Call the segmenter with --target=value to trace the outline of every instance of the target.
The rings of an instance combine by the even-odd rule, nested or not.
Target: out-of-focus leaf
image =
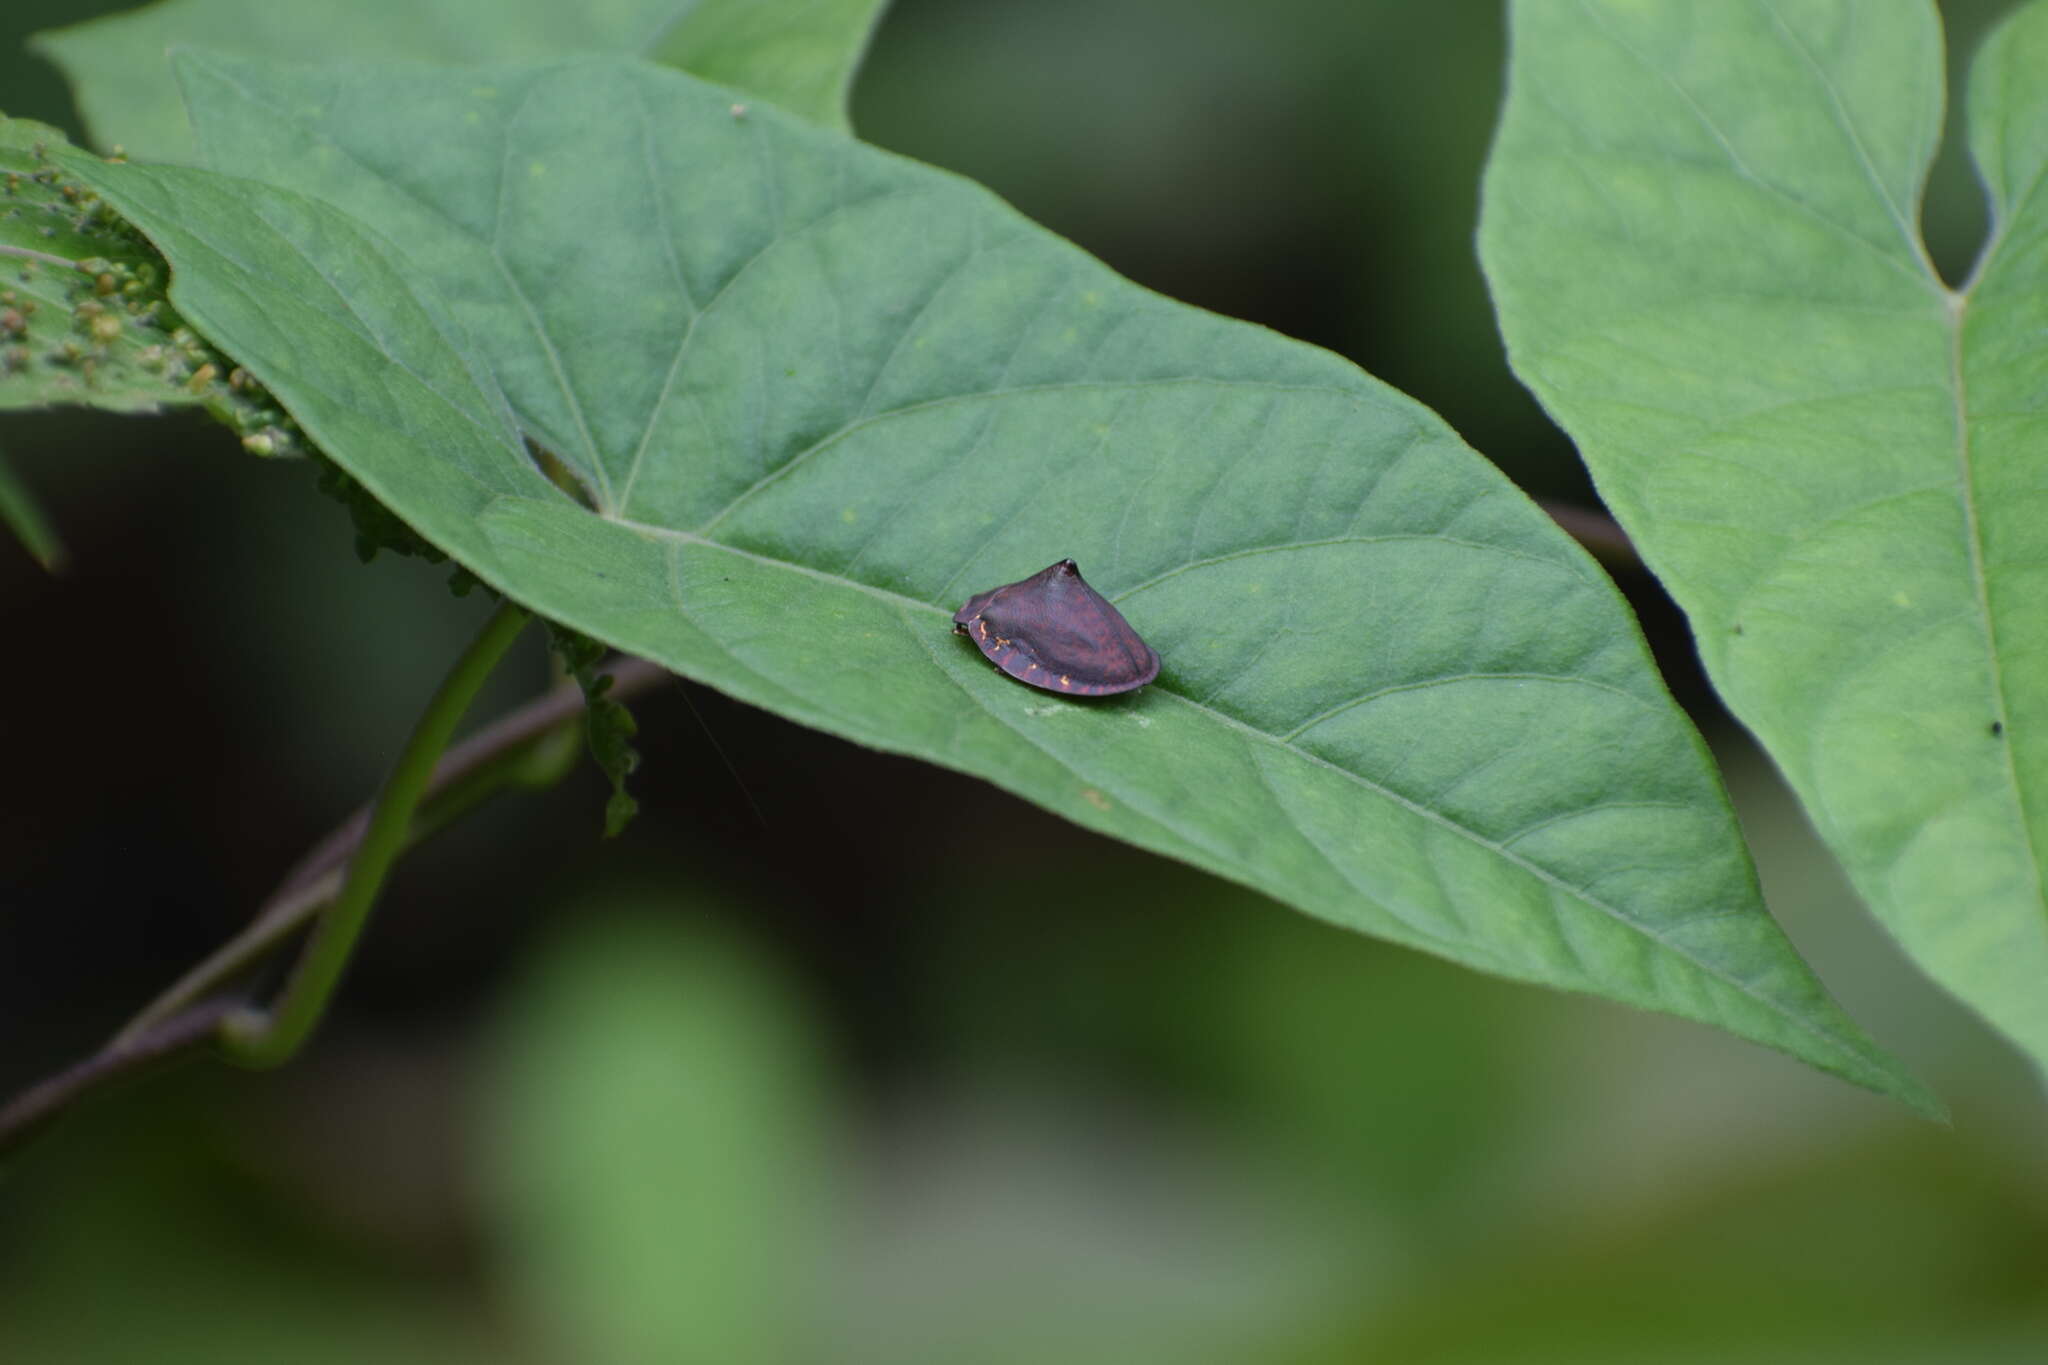
[[[0,453],[0,524],[5,524],[21,543],[24,549],[48,572],[58,572],[66,560],[66,551],[53,526],[34,494],[20,478],[4,455]]]
[[[1931,4],[1518,4],[1511,95],[1486,184],[1483,252],[1516,368],[1579,443],[1608,503],[1691,619],[1705,665],[1728,703],[1766,745],[1863,896],[1928,972],[2048,1065],[2048,906],[2042,891],[2048,830],[2048,217],[2040,190],[2048,145],[2048,4],[2027,6],[1986,44],[1972,84],[1972,148],[1993,200],[1996,234],[1971,282],[1953,292],[1931,270],[1917,232],[1919,193],[1941,128],[1941,33]]]
[[[9,1169],[5,1274],[0,1277],[0,1359],[12,1365],[265,1365],[286,1360],[298,1365],[503,1365],[506,1347],[469,1299],[470,1284],[420,1255],[393,1254],[389,1242],[360,1243],[309,1209],[305,1192],[265,1153],[252,1157],[231,1137],[233,1103],[192,1071],[171,1080],[153,1079],[69,1120],[56,1141],[43,1144]],[[386,1175],[373,1155],[360,1154],[360,1164],[341,1163],[342,1177],[369,1180]],[[406,1115],[364,1121],[404,1130]],[[119,1311],[109,1310],[108,1286],[122,1285]],[[243,1134],[250,1150],[276,1136]],[[349,1196],[339,1189],[327,1197],[343,1205]]]
[[[167,0],[125,13],[38,35],[32,45],[65,71],[96,142],[151,160],[190,161],[195,146],[167,52],[185,44],[286,62],[406,61],[455,66],[590,53],[647,56],[778,104],[830,127],[846,127],[846,95],[883,0],[443,0]]]
[[[1713,1023],[1924,1107],[1929,1101],[1833,1007],[1762,908],[1732,817],[1696,736],[1664,692],[1620,598],[1581,551],[1430,413],[1333,356],[1142,292],[971,186],[764,109],[736,116],[726,93],[643,63],[588,61],[469,74],[275,69],[221,57],[190,57],[183,74],[211,158],[310,195],[195,172],[108,165],[91,174],[175,261],[179,305],[282,394],[324,450],[433,543],[546,617],[811,725],[986,777],[1093,828],[1221,873],[1340,923],[1508,976],[1601,994]],[[1029,690],[993,671],[948,621],[962,597],[1071,554],[1167,659],[1157,686],[1103,703]],[[527,455],[520,429],[586,482],[589,507],[559,490]]]
[[[1334,1198],[1301,1168],[1253,1154],[1257,1146],[1194,1124],[1177,1124],[1121,1096],[1109,1104],[982,1080],[961,1092],[927,1092],[893,1108],[875,1161],[856,1260],[840,1269],[832,1315],[832,1365],[1129,1365],[1133,1362],[1214,1365],[1284,1362],[1313,1327],[1356,1313],[1402,1277],[1379,1222]]]
[[[1548,1219],[1515,1208],[1518,1193],[1549,1213],[1542,1193],[1507,1190],[1500,1206],[1527,1237],[1522,1254],[1508,1262],[1483,1256],[1469,1269],[1408,1286],[1390,1311],[1360,1315],[1366,1326],[1334,1350],[1290,1359],[1290,1365],[1331,1365],[1384,1360],[1416,1365],[2008,1365],[2031,1365],[2048,1339],[2048,1315],[2032,1250],[2045,1235],[2041,1208],[1988,1171],[1972,1171],[1954,1143],[1907,1131],[1839,1133],[1824,1156],[1798,1155],[1794,1127],[1757,1160],[1716,1176],[1689,1165],[1682,1180],[1610,1171],[1606,1184],[1639,1187],[1637,1200],[1600,1218],[1560,1205]],[[2002,1246],[2017,1249],[2003,1274],[1988,1274],[1979,1256]],[[1880,1211],[1886,1235],[1857,1237],[1873,1211]],[[1498,1214],[1485,1241],[1497,1250],[1504,1240]]]
[[[557,1346],[557,1359],[626,1365],[703,1361],[728,1365],[830,1358],[815,1352],[818,1262],[829,1222],[823,1161],[829,1108],[811,1042],[787,987],[753,954],[705,928],[593,906],[515,992],[493,1038],[495,1057],[481,1133],[490,1215],[502,1237],[509,1300]]]

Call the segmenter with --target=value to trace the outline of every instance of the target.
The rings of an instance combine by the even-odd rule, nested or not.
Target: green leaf
[[[555,622],[549,622],[551,646],[584,694],[586,709],[584,727],[585,742],[591,756],[612,787],[605,811],[604,835],[609,839],[618,836],[638,813],[638,801],[627,791],[626,780],[639,766],[641,756],[631,742],[639,727],[627,706],[606,695],[616,679],[610,674],[597,671],[606,651],[603,644]]]
[[[198,125],[217,163],[319,196],[191,171],[109,165],[91,174],[175,261],[178,302],[286,399],[320,447],[451,557],[543,615],[805,724],[982,776],[1094,829],[1217,872],[1333,921],[1510,977],[1595,993],[1713,1023],[1919,1105],[1927,1098],[1836,1011],[1763,910],[1733,819],[1698,739],[1664,692],[1621,599],[1582,551],[1432,414],[1333,355],[1148,294],[974,187],[763,108],[736,119],[726,93],[641,63],[586,61],[446,80],[414,71],[279,71],[226,58],[191,58],[183,66]],[[1095,703],[1027,689],[992,670],[948,620],[962,598],[1070,554],[1166,659],[1156,686]],[[591,506],[560,490],[526,453],[522,432],[578,473]],[[1030,869],[992,859],[990,877],[1030,877]]]
[[[647,906],[627,915],[611,904],[579,912],[572,935],[549,946],[495,1028],[481,1133],[488,1211],[501,1237],[508,1297],[554,1347],[553,1359],[632,1365],[687,1361],[770,1362],[812,1358],[816,1277],[830,1217],[824,1203],[829,1095],[807,1022],[786,984],[743,945]]]
[[[844,131],[849,127],[848,106],[853,79],[885,0],[701,0],[681,15],[648,55],[666,64],[711,81],[763,97],[818,124]]]
[[[648,56],[792,110],[824,125],[845,129],[848,90],[884,0],[486,0],[167,0],[128,12],[37,35],[30,46],[64,71],[96,143],[151,160],[192,161],[195,143],[166,52],[186,44],[276,61],[323,62],[405,61],[457,67],[585,53]]]
[[[378,553],[387,551],[401,556],[417,556],[434,565],[446,560],[445,553],[421,538],[402,520],[352,478],[345,470],[322,458],[319,462],[317,482],[321,491],[347,509],[355,534],[355,548],[358,559],[365,564],[373,562]],[[466,587],[455,595],[467,593]]]
[[[172,342],[175,324],[162,305],[167,272],[160,257],[52,160],[66,142],[60,131],[32,121],[0,118],[0,409],[77,402],[116,411],[143,411],[201,401],[201,393],[186,384],[201,362],[192,347]],[[105,278],[79,268],[87,260],[106,265]]]
[[[197,404],[237,431],[249,451],[265,455],[298,453],[298,433],[261,387],[186,326],[167,300],[168,269],[161,255],[84,184],[65,174],[58,155],[71,148],[60,132],[39,123],[0,117],[0,410],[74,403],[129,414]]]
[[[1916,230],[1921,187],[1941,130],[1941,35],[1929,4],[1802,3],[1517,5],[1511,94],[1486,182],[1482,249],[1515,367],[1581,447],[1608,503],[1691,619],[1705,665],[1729,706],[1762,739],[1865,899],[1929,973],[2048,1064],[2048,913],[2041,869],[2048,833],[2048,348],[2048,206],[2038,194],[2048,145],[2048,6],[2025,8],[1987,45],[1974,77],[1972,145],[1993,199],[1996,234],[1969,286],[1953,293],[1933,273]]]

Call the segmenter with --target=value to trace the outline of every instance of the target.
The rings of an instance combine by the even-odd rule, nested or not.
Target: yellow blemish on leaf
[[[544,177],[547,172],[546,164],[539,161],[529,163],[528,174],[530,178],[537,179]]]
[[[842,510],[840,517],[843,522],[850,525],[856,523],[859,519],[859,515],[856,509],[852,507],[847,507]]]
[[[1901,608],[1910,608],[1912,604],[1911,600],[1907,593],[1902,590],[1895,593],[1893,597],[1895,604]]]
[[[1081,795],[1084,799],[1099,810],[1108,811],[1111,807],[1112,803],[1097,789],[1091,787],[1082,789]]]

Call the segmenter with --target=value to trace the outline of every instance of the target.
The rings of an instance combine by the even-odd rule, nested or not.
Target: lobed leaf
[[[85,170],[175,262],[179,305],[283,396],[321,448],[458,562],[543,615],[804,723],[984,777],[1091,828],[1206,868],[1344,925],[1503,974],[1706,1020],[1923,1107],[1933,1103],[1837,1011],[1761,907],[1751,868],[1699,739],[1664,692],[1620,597],[1577,546],[1428,411],[1334,356],[1139,290],[971,185],[761,108],[735,116],[727,93],[645,64],[589,60],[445,78],[413,71],[277,70],[231,58],[189,56],[183,76],[210,157],[246,177],[124,165]],[[994,671],[949,625],[960,600],[1070,554],[1166,660],[1157,685],[1102,702],[1032,692]],[[566,493],[528,456],[526,437],[577,473],[589,505]],[[1033,869],[992,859],[989,877],[1030,880]]]
[[[1514,9],[1511,91],[1485,187],[1481,249],[1516,369],[1579,444],[1608,503],[1688,615],[1715,686],[1776,759],[1863,896],[1928,972],[2048,1064],[2048,911],[2041,872],[2048,822],[2048,263],[2041,186],[2048,136],[2048,5],[2027,6],[1991,40],[1976,67],[1972,145],[1993,199],[1996,233],[1969,285],[1952,291],[1935,275],[1917,231],[1920,194],[1939,136],[1943,100],[1940,31],[1932,5],[1762,0],[1745,5],[1521,4]]]

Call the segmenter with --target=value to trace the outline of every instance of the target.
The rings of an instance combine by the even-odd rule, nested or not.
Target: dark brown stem
[[[341,872],[361,841],[371,813],[366,804],[312,848],[287,875],[243,931],[196,966],[140,1011],[112,1041],[116,1047],[249,969],[314,918],[338,891]],[[556,689],[449,749],[437,765],[426,797],[429,802],[465,781],[496,760],[579,716],[584,703],[580,687],[571,682]],[[599,670],[615,677],[611,695],[621,699],[642,693],[669,675],[661,666],[626,656]]]
[[[1610,567],[1641,568],[1641,561],[1627,534],[1615,520],[1604,513],[1576,505],[1540,499],[1538,506],[1595,557]]]
[[[469,777],[488,762],[578,715],[585,703],[579,686],[571,683],[559,687],[449,749],[436,768],[429,795],[435,795]],[[288,899],[293,893],[345,864],[361,841],[373,808],[366,803],[309,851],[287,875],[266,905]],[[636,657],[622,657],[596,670],[615,678],[607,696],[622,701],[644,692],[669,675],[661,666]]]
[[[122,1076],[211,1040],[224,1017],[244,1005],[236,996],[200,1000],[250,969],[321,912],[339,884],[340,873],[360,843],[369,821],[368,806],[358,810],[301,858],[243,931],[158,997],[96,1053],[19,1093],[0,1109],[0,1154],[4,1154],[84,1095]],[[435,768],[427,793],[428,799],[448,792],[496,761],[574,720],[585,705],[580,688],[573,683],[560,686],[447,750]],[[621,700],[645,692],[670,675],[659,664],[624,656],[599,669],[615,678],[609,696]]]
[[[207,1043],[222,1018],[237,1006],[236,1000],[214,998],[161,1021],[123,1045],[111,1045],[24,1090],[0,1108],[0,1156],[4,1156],[57,1117],[84,1094]]]

